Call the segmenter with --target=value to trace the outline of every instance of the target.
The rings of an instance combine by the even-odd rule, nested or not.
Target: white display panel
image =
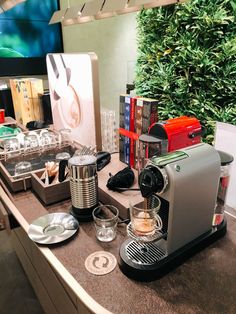
[[[72,54],[47,54],[47,67],[52,111],[54,130],[71,129],[71,138],[79,142],[80,144],[93,147],[97,146],[97,150],[101,149],[101,137],[100,114],[99,92],[97,66],[97,56],[93,53],[76,53]]]

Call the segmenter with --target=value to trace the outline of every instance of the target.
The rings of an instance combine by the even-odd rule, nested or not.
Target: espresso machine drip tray
[[[195,239],[169,255],[166,249],[165,237],[149,243],[141,243],[129,238],[123,242],[120,248],[120,253],[119,266],[122,272],[128,277],[138,281],[142,281],[146,282],[155,280],[163,276],[173,269],[178,266],[190,257],[209,245],[225,235],[226,233],[226,219],[217,227],[213,227],[210,231]]]
[[[127,257],[129,259],[134,263],[136,263],[140,265],[152,265],[166,256],[166,252],[160,248],[158,247],[157,243],[146,243],[146,244],[135,242],[137,241],[132,241],[127,244],[125,248]]]

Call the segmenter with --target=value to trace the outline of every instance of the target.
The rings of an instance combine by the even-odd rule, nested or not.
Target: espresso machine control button
[[[151,196],[151,195],[156,193],[160,194],[163,193],[166,188],[168,184],[168,178],[167,174],[165,170],[154,166],[148,165],[147,167],[142,170],[139,176],[139,183],[140,189],[142,196],[146,198]]]

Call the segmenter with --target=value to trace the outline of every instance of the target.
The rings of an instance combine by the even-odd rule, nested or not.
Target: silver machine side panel
[[[166,165],[164,167],[167,173],[169,181],[167,191],[160,195],[169,202],[169,216],[168,227],[167,254],[171,253],[212,229],[212,222],[217,195],[218,186],[220,174],[220,157],[216,150],[210,145],[202,143],[185,149],[180,150],[187,154],[188,158],[182,159]]]

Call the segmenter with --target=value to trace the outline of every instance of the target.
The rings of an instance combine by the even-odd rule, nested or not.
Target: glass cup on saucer
[[[138,237],[147,236],[152,236],[154,235],[156,231],[158,231],[162,229],[162,221],[158,213],[161,204],[160,199],[156,196],[153,195],[147,199],[138,204],[134,204],[130,203],[130,211],[131,227],[134,235]]]

